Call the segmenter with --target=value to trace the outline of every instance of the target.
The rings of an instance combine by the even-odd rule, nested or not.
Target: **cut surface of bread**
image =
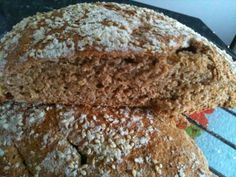
[[[122,106],[146,106],[155,105],[156,109],[165,112],[189,113],[217,106],[235,106],[235,65],[229,55],[186,26],[160,13],[147,9],[123,4],[111,3],[97,3],[91,4],[83,3],[81,4],[73,5],[60,9],[26,18],[14,27],[12,31],[8,33],[0,40],[0,60],[2,76],[2,85],[6,92],[11,94],[16,101],[51,103],[98,105],[117,107]]]
[[[16,174],[23,167],[19,174],[33,176],[87,176],[91,177],[110,176],[127,176],[147,177],[162,176],[189,176],[194,177],[207,176],[215,176],[209,171],[207,163],[202,153],[191,138],[183,131],[170,124],[164,119],[156,117],[149,110],[141,109],[94,107],[50,105],[35,105],[23,103],[6,102],[0,106],[0,165],[0,175],[9,176],[8,174]],[[7,153],[12,149],[16,154],[15,160]]]

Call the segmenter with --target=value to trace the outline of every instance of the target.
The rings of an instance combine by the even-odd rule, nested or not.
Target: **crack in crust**
[[[104,175],[113,177],[120,176],[165,176],[183,175],[197,177],[202,175],[213,176],[208,170],[207,163],[202,153],[184,131],[180,130],[160,117],[156,116],[149,110],[136,108],[116,108],[98,107],[49,105],[36,105],[8,102],[1,105],[0,116],[1,120],[0,129],[0,146],[7,145],[7,149],[15,148],[22,160],[22,167],[26,166],[29,171],[28,176],[58,176],[58,175],[71,177],[76,176],[81,176],[96,177]],[[2,157],[0,157],[0,165],[5,161],[10,161],[13,165],[5,164],[0,170],[0,174],[6,174],[10,168],[14,175],[17,169],[13,168],[17,163],[3,153]],[[3,149],[5,153],[8,150]]]

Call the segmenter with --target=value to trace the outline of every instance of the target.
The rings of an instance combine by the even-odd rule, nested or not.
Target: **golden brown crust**
[[[208,171],[207,163],[202,153],[192,140],[188,137],[184,131],[178,130],[164,119],[156,118],[149,110],[122,108],[118,109],[101,107],[86,107],[78,106],[74,107],[35,105],[6,102],[1,107],[0,142],[10,148],[15,144],[30,174],[42,176],[92,176],[90,177],[102,176],[179,176],[183,175],[197,177],[201,175],[210,176],[214,176]],[[4,153],[3,158],[7,158]]]
[[[177,113],[190,113],[210,107],[220,106],[235,106],[235,67],[230,56],[192,30],[176,21],[162,14],[144,8],[114,3],[101,3],[89,4],[83,3],[46,13],[36,15],[25,19],[14,27],[12,31],[5,35],[0,43],[0,72],[3,78],[0,85],[18,101],[72,104],[102,105],[115,107],[124,106],[146,106],[155,105],[155,109],[168,114]]]
[[[17,149],[14,145],[10,146],[5,146],[1,144],[0,147],[0,176],[13,177],[17,177],[21,176],[24,177],[28,177],[30,173],[29,172],[27,169],[27,168],[22,160],[22,158],[19,153]]]
[[[101,3],[89,4],[83,3],[26,18],[14,27],[12,31],[5,35],[0,42],[0,102],[12,97],[16,101],[25,101],[30,103],[5,102],[0,107],[0,175],[7,176],[15,176],[19,175],[30,176],[34,175],[39,176],[128,176],[213,176],[209,171],[206,161],[202,153],[184,131],[176,129],[168,118],[178,119],[181,113],[189,113],[210,107],[235,105],[235,65],[227,54],[190,29],[174,20],[154,11],[138,7],[113,3]],[[33,102],[73,104],[72,106],[30,104]],[[155,114],[145,109],[127,108],[121,106],[138,107],[152,107]],[[110,106],[120,108],[103,107]]]

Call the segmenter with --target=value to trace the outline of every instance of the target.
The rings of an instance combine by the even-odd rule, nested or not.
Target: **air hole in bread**
[[[98,88],[103,88],[105,86],[101,83],[99,83],[95,86]]]
[[[173,94],[171,98],[172,101],[174,101],[178,99],[180,97],[178,95],[174,94]]]
[[[155,65],[159,62],[159,60],[155,58],[155,59],[152,60],[152,65],[156,66]]]
[[[6,99],[9,100],[13,99],[14,98],[12,94],[8,92],[5,94]]]
[[[13,160],[16,159],[16,158],[17,157],[15,153],[12,157]]]
[[[215,69],[215,66],[213,65],[208,64],[207,67],[207,68],[211,70]]]
[[[87,156],[81,153],[80,152],[81,160],[81,165],[83,165],[87,164]]]
[[[196,54],[197,52],[197,48],[195,46],[191,45],[190,46],[185,48],[181,48],[176,51],[177,55],[179,52],[185,52],[183,51],[192,52],[190,53]]]
[[[131,58],[127,58],[123,60],[125,61],[124,62],[127,64],[135,64],[137,62],[133,61],[135,60]]]

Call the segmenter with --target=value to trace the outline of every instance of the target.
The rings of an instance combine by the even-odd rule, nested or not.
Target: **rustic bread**
[[[6,154],[4,150],[14,148],[17,153],[16,157],[20,157],[19,162],[26,168],[25,175],[29,174],[39,176],[88,176],[92,177],[107,176],[140,176],[152,177],[157,176],[189,176],[194,177],[207,176],[214,176],[208,169],[207,163],[202,153],[192,140],[184,131],[180,130],[168,123],[166,119],[162,119],[153,115],[151,111],[135,108],[131,109],[127,108],[85,107],[79,106],[69,107],[57,105],[45,106],[47,105],[34,105],[22,103],[6,102],[0,106],[0,147],[4,146],[5,149],[0,149],[1,153],[0,160],[0,176],[15,172],[20,169],[11,168],[19,164],[13,159]],[[5,161],[9,161],[11,166],[5,163]]]
[[[3,177],[18,177],[20,176],[24,177],[29,176],[28,170],[27,169],[17,149],[14,145],[10,146],[7,145],[5,146],[1,144],[0,147],[0,176]]]
[[[235,106],[235,66],[230,56],[203,37],[184,25],[160,13],[147,9],[123,4],[109,3],[97,3],[93,4],[83,3],[45,13],[41,13],[23,20],[1,39],[0,46],[0,64],[2,92],[9,93],[18,101],[52,103],[75,104],[103,105],[116,107],[121,106],[145,106],[154,105],[164,112],[184,112],[189,113],[210,107],[221,106]]]

